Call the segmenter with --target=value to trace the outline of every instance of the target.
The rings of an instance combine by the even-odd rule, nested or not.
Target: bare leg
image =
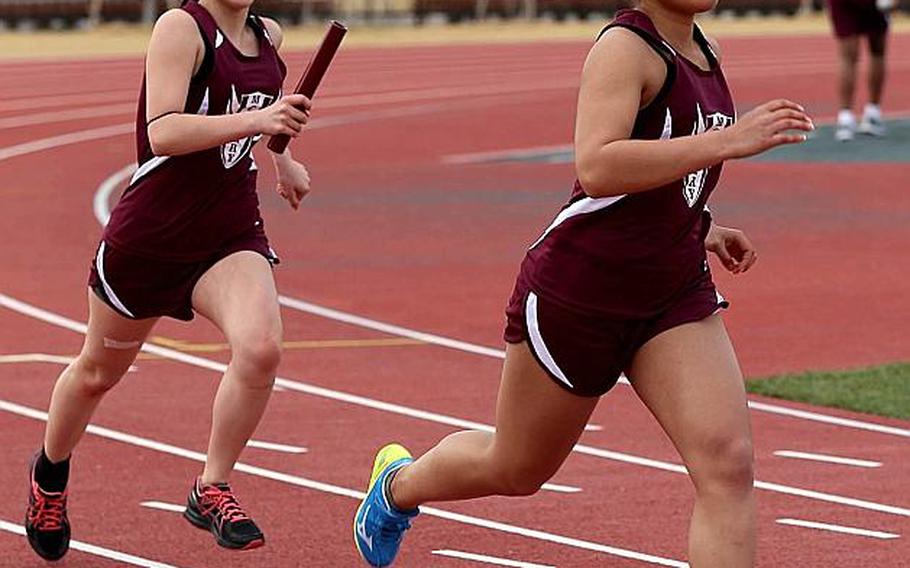
[[[469,499],[492,495],[529,495],[535,493],[560,467],[581,434],[598,399],[575,396],[559,387],[546,375],[523,343],[507,347],[501,385],[497,404],[496,433],[474,432],[460,432],[449,436],[411,465],[401,470],[392,483],[391,490],[394,502],[400,509],[411,509],[425,502]]]
[[[886,78],[886,34],[874,36],[869,36],[870,62],[868,81],[868,86],[870,99],[870,103],[877,106],[881,106],[884,86]]]
[[[856,70],[859,53],[859,38],[856,36],[839,39],[839,58],[840,62],[839,71],[839,79],[838,88],[840,109],[844,110],[853,108],[856,78]]]
[[[202,477],[203,484],[226,482],[243,449],[260,421],[270,396],[281,354],[282,329],[275,285],[270,265],[260,254],[244,250],[223,259],[209,270],[198,282],[193,294],[193,306],[202,315],[213,322],[224,334],[231,347],[232,357],[228,368],[221,381],[213,406],[212,427],[205,467]]]
[[[696,500],[689,532],[689,560],[693,568],[736,568],[753,566],[755,555],[756,526],[753,490],[753,461],[750,424],[742,375],[721,318],[715,315],[705,320],[671,329],[648,342],[635,357],[630,372],[635,390],[657,419],[676,447],[686,464],[696,491]]]
[[[120,315],[101,301],[90,289],[88,295],[89,313],[88,332],[82,349],[77,359],[66,368],[57,380],[51,399],[44,443],[45,452],[50,462],[59,462],[67,459],[80,439],[96,408],[107,391],[117,384],[136,358],[142,343],[155,325],[157,319],[131,320]]]

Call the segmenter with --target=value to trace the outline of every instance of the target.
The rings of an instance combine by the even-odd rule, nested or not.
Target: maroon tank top
[[[261,136],[255,136],[227,143],[218,147],[178,156],[157,156],[152,153],[147,131],[146,100],[146,82],[144,78],[139,98],[136,131],[138,169],[113,212],[102,238],[111,246],[139,255],[166,260],[193,261],[205,259],[216,253],[226,241],[262,226],[256,192],[256,167],[251,150]],[[204,115],[224,115],[267,107],[280,97],[286,69],[259,18],[251,15],[248,22],[258,38],[258,56],[248,56],[239,51],[218,27],[213,17],[202,5],[190,0],[181,7],[194,18],[205,44],[205,61],[190,83],[183,112]]]
[[[705,204],[717,183],[722,169],[719,164],[646,192],[598,198],[589,197],[577,179],[570,200],[525,256],[520,278],[540,296],[571,310],[617,317],[643,318],[657,314],[671,305],[675,299],[705,278],[708,271],[704,241],[710,221]],[[668,70],[666,82],[655,100],[637,114],[631,139],[654,140],[691,135],[732,125],[735,115],[734,104],[717,59],[706,39],[696,25],[695,38],[708,58],[710,69],[704,70],[677,53],[660,35],[648,16],[639,10],[621,10],[603,32],[613,27],[623,27],[636,33],[664,59]]]

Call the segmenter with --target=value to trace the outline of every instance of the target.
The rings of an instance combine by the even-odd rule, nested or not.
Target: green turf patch
[[[888,417],[910,420],[910,363],[898,363],[849,371],[825,372],[810,372],[759,379],[752,379],[747,382],[747,390],[752,393],[777,398],[873,414]]]
[[[834,127],[828,125],[819,127],[805,143],[778,148],[751,159],[759,161],[786,162],[910,162],[910,120],[887,120],[888,132],[887,136],[879,138],[857,134],[854,140],[847,142],[839,142],[834,139]]]

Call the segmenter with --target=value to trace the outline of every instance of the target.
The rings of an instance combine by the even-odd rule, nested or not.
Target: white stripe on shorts
[[[538,322],[537,305],[537,296],[533,292],[529,292],[526,304],[526,312],[525,314],[529,337],[534,351],[541,362],[551,374],[573,389],[574,387],[557,364],[550,353],[541,335]]]
[[[125,306],[119,299],[107,281],[104,271],[104,260],[105,244],[102,240],[96,258],[96,266],[98,274],[101,280],[104,291],[108,298],[120,312],[127,315],[132,318],[136,318]]]

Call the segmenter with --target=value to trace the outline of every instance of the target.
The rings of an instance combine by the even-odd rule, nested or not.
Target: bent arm
[[[579,96],[575,135],[576,169],[579,180],[588,195],[602,197],[652,190],[692,172],[717,164],[727,158],[722,133],[717,131],[665,140],[630,140],[636,117],[643,100],[648,101],[659,90],[665,79],[665,63],[644,41],[632,32],[621,28],[613,28],[597,43],[589,55],[584,68]]]
[[[146,111],[149,139],[153,153],[157,155],[180,155],[216,147],[224,143],[259,133],[256,117],[252,112],[218,116],[208,116],[184,113],[187,95],[192,76],[201,64],[205,48],[194,19],[182,10],[176,9],[166,12],[156,23],[149,45],[146,66]]]

